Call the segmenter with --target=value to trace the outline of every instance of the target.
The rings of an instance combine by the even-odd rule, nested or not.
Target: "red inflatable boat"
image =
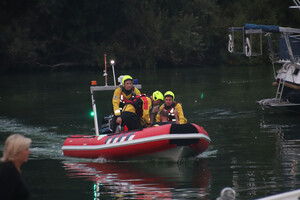
[[[180,158],[199,154],[205,151],[208,147],[210,143],[210,139],[206,131],[201,127],[195,124],[190,123],[186,124],[169,124],[161,126],[146,128],[140,131],[132,131],[115,134],[95,135],[74,135],[67,138],[64,143],[62,149],[65,156],[84,158],[103,158],[109,160],[140,159],[159,158],[166,158],[171,160],[178,161]]]

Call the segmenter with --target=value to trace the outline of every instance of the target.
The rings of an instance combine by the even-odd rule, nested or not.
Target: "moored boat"
[[[300,34],[300,29],[287,27],[282,27],[274,25],[266,25],[246,24],[242,27],[233,27],[229,28],[228,52],[233,53],[243,54],[248,57],[262,55],[262,33],[267,39],[268,43],[269,57],[272,63],[274,78],[272,85],[277,87],[275,97],[260,100],[256,102],[264,109],[271,108],[283,108],[295,112],[300,112]],[[239,39],[243,40],[239,46],[234,41]],[[280,65],[279,69],[275,69],[276,64]],[[255,42],[256,39],[260,42]],[[275,36],[276,39],[271,38]],[[239,48],[236,47],[243,47]]]
[[[292,200],[296,200],[300,199],[300,190],[298,189],[299,190],[295,190],[281,193],[272,195],[269,196],[256,199],[257,200]],[[227,187],[225,189],[224,187],[220,193],[220,197],[217,198],[217,200],[235,200],[236,198],[236,192],[233,188]]]

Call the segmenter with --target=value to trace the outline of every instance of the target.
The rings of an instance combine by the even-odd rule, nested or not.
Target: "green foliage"
[[[45,1],[29,0],[1,0],[0,5],[0,26],[1,30],[0,37],[0,68],[33,67],[50,67],[73,66],[82,67],[103,65],[103,53],[108,54],[109,58],[114,58],[123,67],[130,67],[151,68],[164,65],[200,65],[206,63],[217,63],[231,60],[226,51],[227,33],[227,28],[231,26],[240,26],[246,23],[271,24],[296,27],[300,24],[300,12],[288,8],[293,1],[271,0],[192,0],[188,1],[178,0],[111,0],[105,1],[91,0],[87,1],[81,0],[49,0]]]
[[[149,68],[154,67],[159,63],[183,64],[192,64],[196,65],[202,62],[209,47],[207,44],[214,36],[211,24],[214,24],[215,19],[214,14],[211,10],[217,7],[212,1],[201,0],[197,0],[185,2],[181,1],[151,1],[153,0],[135,1],[127,1],[124,11],[124,15],[127,23],[125,27],[116,32],[111,41],[112,52],[127,68],[131,65]]]

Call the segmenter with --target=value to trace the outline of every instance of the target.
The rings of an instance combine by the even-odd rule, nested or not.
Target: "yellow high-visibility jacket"
[[[132,96],[132,94],[137,95],[141,94],[140,90],[134,87],[134,91],[131,93],[127,95],[123,92],[122,91],[122,87],[117,87],[119,88],[115,89],[114,94],[112,100],[114,115],[119,116],[121,113],[120,104],[123,104],[121,99],[122,97],[126,99],[127,100],[129,100]]]
[[[183,110],[182,107],[180,103],[177,103],[175,107],[173,108],[177,109],[178,112],[179,124],[185,124],[187,123],[187,119],[184,116]],[[157,113],[156,118],[156,122],[160,122],[160,115],[158,114]],[[160,106],[159,111],[158,113],[162,110],[165,106],[165,104],[164,104]],[[170,112],[172,108],[171,108],[167,110],[170,115]]]

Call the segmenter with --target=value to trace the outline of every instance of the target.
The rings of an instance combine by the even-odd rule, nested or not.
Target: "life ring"
[[[245,42],[245,48],[244,46],[245,50],[245,55],[248,57],[250,57],[252,53],[250,41],[248,37],[246,37]]]
[[[232,38],[232,36],[230,33],[228,36],[229,40],[228,41],[228,50],[231,54],[234,50],[234,46]]]

